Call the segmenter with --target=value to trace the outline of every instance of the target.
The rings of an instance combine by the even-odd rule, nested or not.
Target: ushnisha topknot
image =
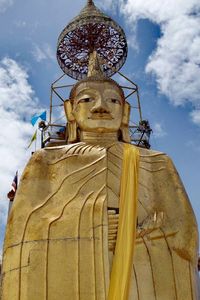
[[[102,69],[97,52],[95,51],[91,53],[89,59],[88,71],[87,78],[81,80],[76,83],[71,90],[69,98],[72,103],[74,99],[74,95],[75,91],[80,84],[88,82],[108,82],[117,86],[121,94],[123,102],[125,101],[125,96],[123,90],[117,82],[110,78],[105,76]]]

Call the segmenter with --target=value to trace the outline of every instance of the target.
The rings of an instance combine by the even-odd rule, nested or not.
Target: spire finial
[[[102,67],[100,63],[98,55],[96,51],[93,51],[93,52],[89,54],[88,71],[87,77],[95,77],[101,79],[99,78],[103,78],[105,77],[103,72]]]
[[[87,5],[89,6],[94,5],[94,4],[93,0],[87,0]]]

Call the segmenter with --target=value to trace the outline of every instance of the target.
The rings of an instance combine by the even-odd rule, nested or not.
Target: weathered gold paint
[[[120,104],[116,101],[104,101],[105,94],[109,100],[121,95],[120,90],[111,83],[90,82],[82,85],[83,91],[80,98],[81,86],[80,84],[72,106],[68,103],[73,124],[71,134],[81,141],[77,143],[65,146],[46,148],[36,152],[31,158],[23,174],[14,204],[9,217],[4,246],[2,284],[2,300],[56,300],[60,299],[101,300],[106,300],[108,295],[113,255],[116,241],[118,222],[118,216],[115,211],[119,206],[121,172],[124,143],[118,140],[118,130],[126,117],[122,98]],[[197,271],[198,237],[197,226],[194,214],[180,179],[170,159],[162,153],[144,149],[139,149],[140,154],[139,171],[139,182],[138,211],[135,250],[133,261],[129,300],[199,300],[198,289],[199,285]],[[106,116],[105,107],[109,107],[112,115],[114,109],[120,120],[110,119]],[[101,101],[97,120],[91,110]],[[89,101],[82,101],[86,96],[93,100]],[[94,124],[98,124],[95,130],[90,130]],[[111,94],[111,85],[116,95]],[[83,87],[87,86],[87,94]],[[82,107],[76,111],[77,105]]]

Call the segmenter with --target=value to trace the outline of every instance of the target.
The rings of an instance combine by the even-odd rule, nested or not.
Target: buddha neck
[[[80,141],[88,143],[97,144],[111,144],[118,141],[118,133],[116,132],[109,132],[105,133],[91,132],[81,131],[80,136]]]

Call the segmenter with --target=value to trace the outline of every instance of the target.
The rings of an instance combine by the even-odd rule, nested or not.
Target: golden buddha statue
[[[98,54],[94,51],[90,56],[87,78],[81,80],[72,88],[69,99],[65,101],[65,110],[67,118],[67,145],[47,147],[34,153],[24,171],[8,220],[3,255],[2,290],[1,300],[175,300],[198,300],[200,296],[197,268],[198,242],[198,234],[196,220],[188,198],[176,170],[166,154],[130,145],[129,128],[130,105],[126,102],[122,88],[113,80],[107,77],[99,62]],[[93,13],[92,25],[94,30],[94,22],[102,17],[105,22],[96,27],[105,35],[107,25],[109,31],[114,22],[100,13],[95,7],[92,0],[88,0],[88,5],[82,12],[81,17],[77,18],[62,32],[59,44],[59,62],[66,73],[75,78],[81,79],[85,69],[81,66],[79,71],[73,56],[70,63],[76,67],[67,69],[65,54],[61,53],[75,30],[75,23],[80,23],[81,29],[89,30],[90,19]],[[122,50],[123,31],[117,25],[113,30],[119,30],[120,46]],[[124,58],[118,63],[116,56],[116,67],[123,64]],[[87,21],[82,19],[88,15]],[[77,37],[78,30],[73,36]],[[70,31],[69,37],[65,38]],[[81,47],[85,45],[81,42]]]
[[[196,220],[183,186],[171,161],[165,154],[130,145],[128,138],[129,105],[124,99],[123,91],[115,81],[104,77],[97,67],[97,58],[94,52],[88,78],[77,83],[71,91],[70,99],[64,103],[68,119],[69,145],[54,147],[47,147],[34,153],[24,171],[14,204],[9,217],[4,247],[2,283],[2,300],[55,300],[59,299],[104,300],[108,299],[133,300],[191,300],[199,300],[197,267],[198,239]],[[130,197],[121,202],[121,194],[123,186],[128,185],[128,177],[120,184],[125,167],[123,154],[125,145],[137,151],[139,172],[138,177],[137,215],[134,216],[130,210],[125,211],[123,220],[119,221],[123,206],[132,202],[134,197]],[[113,276],[113,264],[116,257],[118,263],[127,259],[123,257],[128,248],[134,248],[133,258],[129,260],[130,277],[123,273],[115,274],[125,267],[116,267]],[[120,295],[120,290],[111,293],[112,277],[117,275],[119,281],[125,281],[126,291]],[[119,222],[121,222],[122,240],[118,240]],[[116,254],[116,240],[122,252]],[[125,222],[134,225],[134,228],[126,227]],[[128,159],[129,170],[134,166]],[[137,166],[133,175],[137,179]],[[130,240],[134,242],[128,246]],[[130,220],[131,215],[134,220]]]

